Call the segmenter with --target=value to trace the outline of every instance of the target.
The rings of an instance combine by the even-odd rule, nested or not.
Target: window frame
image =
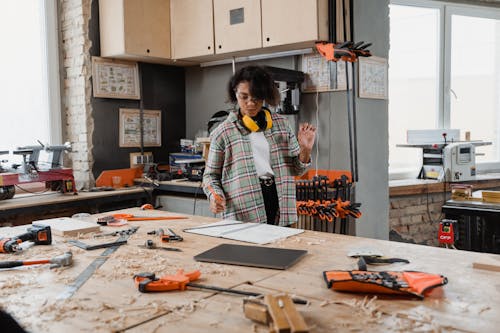
[[[460,4],[429,0],[390,0],[390,4],[412,7],[419,7],[439,10],[439,30],[438,47],[439,51],[438,68],[439,73],[438,78],[438,105],[437,128],[450,128],[451,100],[451,32],[452,15],[456,15],[495,19],[500,20],[500,9],[493,7],[472,5]],[[476,164],[478,173],[495,172],[500,172],[500,160],[495,162],[484,162]],[[390,172],[389,176],[392,180],[393,177],[400,178],[399,172]]]
[[[60,69],[60,55],[58,23],[58,10],[57,1],[47,0],[43,0],[40,9],[40,14],[43,21],[41,32],[41,37],[44,42],[44,54],[46,58],[44,73],[44,78],[47,83],[46,90],[44,95],[46,99],[46,104],[49,108],[48,112],[49,122],[50,144],[62,144],[63,137],[62,133],[61,92]]]

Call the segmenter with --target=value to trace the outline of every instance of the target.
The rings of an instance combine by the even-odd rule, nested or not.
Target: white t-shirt
[[[250,141],[252,146],[252,152],[258,176],[274,176],[274,172],[272,170],[270,162],[270,153],[269,144],[263,132],[259,131],[260,132],[253,132],[249,134]]]

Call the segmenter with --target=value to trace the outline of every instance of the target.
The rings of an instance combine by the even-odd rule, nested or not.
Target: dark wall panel
[[[145,147],[144,151],[152,152],[156,162],[168,161],[168,153],[179,151],[179,140],[185,137],[186,119],[185,94],[185,71],[183,67],[168,66],[155,64],[139,63],[142,87],[142,100],[144,109],[162,110],[162,147]],[[135,100],[96,98],[91,98],[92,114],[94,121],[93,143],[92,153],[94,160],[92,172],[96,178],[103,170],[125,168],[129,168],[129,153],[134,152],[140,152],[140,148],[119,148],[119,108],[132,108],[139,109],[141,101]],[[89,24],[89,37],[92,42],[91,55],[100,56],[99,26],[98,1],[92,1],[92,18]]]

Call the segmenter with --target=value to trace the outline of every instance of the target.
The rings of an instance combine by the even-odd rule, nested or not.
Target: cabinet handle
[[[211,46],[208,46],[208,50],[212,49],[211,48]]]
[[[220,49],[223,47],[220,45],[217,47]]]
[[[268,38],[267,36],[266,41],[269,42],[270,40],[269,36]]]
[[[146,52],[149,53],[150,53],[150,49],[146,49]]]

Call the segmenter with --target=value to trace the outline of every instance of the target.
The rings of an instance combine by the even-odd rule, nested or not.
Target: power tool
[[[0,239],[0,253],[12,253],[20,251],[19,244],[26,241],[33,241],[37,245],[49,245],[52,243],[51,230],[50,226],[32,226],[27,229],[27,232],[17,236],[4,238]]]

